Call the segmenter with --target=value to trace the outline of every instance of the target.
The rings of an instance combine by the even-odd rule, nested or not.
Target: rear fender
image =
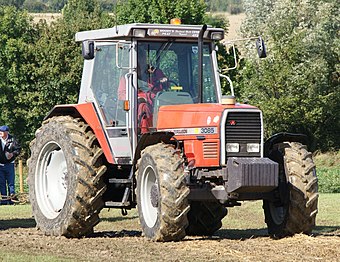
[[[81,118],[90,126],[94,133],[103,151],[106,158],[109,163],[114,164],[114,160],[113,158],[112,151],[108,142],[108,140],[104,132],[104,128],[99,120],[98,113],[94,107],[93,103],[85,103],[83,104],[76,104],[58,105],[53,108],[47,115],[43,120],[56,116],[69,115],[75,118]]]

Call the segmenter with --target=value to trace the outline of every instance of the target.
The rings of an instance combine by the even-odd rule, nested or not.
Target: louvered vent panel
[[[205,159],[212,159],[212,158],[216,159],[218,156],[218,146],[217,142],[203,142],[203,155]]]

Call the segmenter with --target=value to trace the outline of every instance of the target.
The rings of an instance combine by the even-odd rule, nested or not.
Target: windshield
[[[191,103],[198,103],[198,47],[197,43],[165,42],[139,42],[137,51],[138,57],[138,64],[137,68],[139,92],[147,92],[152,90],[154,97],[159,92],[171,91],[180,92],[183,96],[188,95],[188,97],[178,102],[178,96],[173,96],[176,101],[170,101],[166,104]],[[217,96],[216,91],[215,78],[211,56],[211,50],[210,45],[206,44],[203,47],[203,103],[213,103],[217,102]]]

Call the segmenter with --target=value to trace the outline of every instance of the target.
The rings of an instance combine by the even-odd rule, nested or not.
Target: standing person
[[[20,154],[21,147],[17,140],[9,133],[9,127],[5,125],[0,127],[0,138],[1,142],[0,151],[0,191],[3,199],[5,198],[6,200],[1,200],[1,204],[12,204],[11,198],[15,198],[15,174],[14,161],[16,157]]]

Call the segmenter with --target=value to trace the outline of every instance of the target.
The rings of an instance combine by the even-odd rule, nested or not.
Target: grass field
[[[273,240],[268,237],[264,220],[261,201],[246,202],[240,207],[230,208],[227,216],[223,220],[223,227],[212,237],[208,238],[186,237],[183,242],[156,243],[147,241],[141,234],[136,210],[129,212],[128,216],[123,217],[118,210],[102,210],[101,215],[102,221],[96,226],[94,235],[90,238],[74,239],[69,239],[62,237],[52,237],[44,236],[34,229],[35,223],[31,215],[30,205],[0,206],[0,261],[7,261],[157,261],[259,261],[301,261],[305,260],[314,261],[324,260],[333,261],[340,259],[340,252],[333,247],[340,245],[340,218],[339,214],[340,194],[320,194],[319,203],[319,213],[317,217],[317,224],[312,236],[299,235],[281,240]],[[309,250],[309,245],[313,245],[313,251],[309,254],[305,253]]]
[[[317,174],[319,182],[319,191],[325,193],[340,193],[340,151],[335,152],[321,153],[314,153],[314,161],[316,165],[317,169]]]

